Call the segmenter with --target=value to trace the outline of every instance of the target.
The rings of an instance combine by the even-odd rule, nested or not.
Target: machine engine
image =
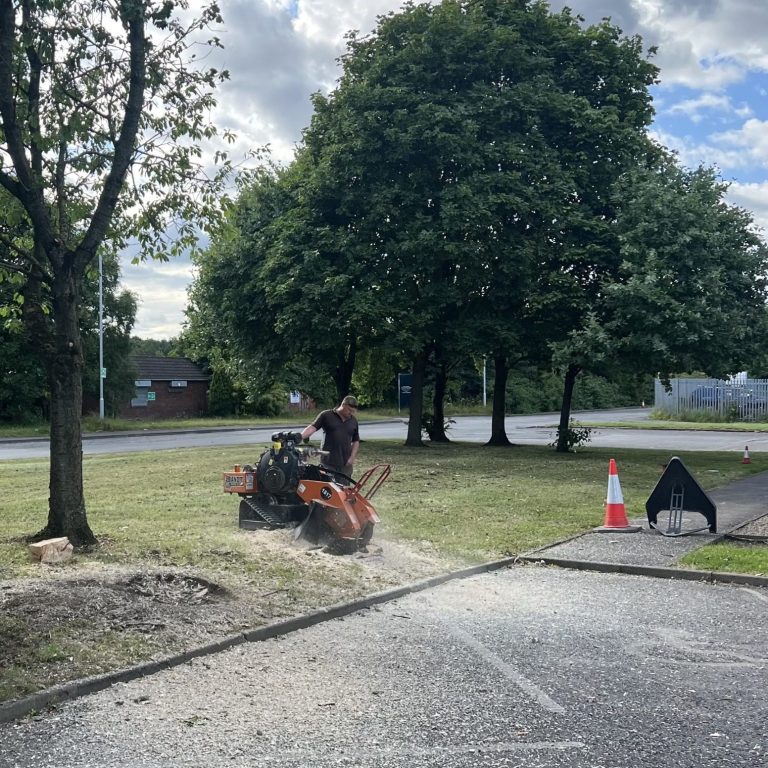
[[[295,493],[299,484],[301,463],[304,457],[298,445],[302,442],[301,434],[297,432],[279,432],[272,435],[273,446],[263,453],[259,460],[256,472],[256,480],[260,489],[267,493],[279,496]]]

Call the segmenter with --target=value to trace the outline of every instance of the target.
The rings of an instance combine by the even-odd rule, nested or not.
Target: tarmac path
[[[248,644],[63,704],[53,712],[0,726],[0,764],[5,768],[153,768],[246,766],[288,768],[352,766],[367,768],[484,768],[488,767],[570,768],[764,768],[768,761],[768,632],[768,590],[531,566],[517,566],[462,580],[269,641]]]
[[[675,451],[743,451],[748,444],[751,451],[768,451],[768,433],[751,432],[652,430],[612,428],[610,423],[640,421],[648,417],[649,409],[634,408],[575,413],[574,418],[580,422],[605,423],[605,427],[594,427],[590,445],[598,447],[645,448]],[[132,433],[105,433],[85,435],[82,449],[86,455],[231,445],[252,445],[259,450],[269,443],[272,432],[281,429],[301,429],[305,424],[298,424],[248,429],[210,429]],[[547,445],[554,440],[558,414],[537,414],[525,416],[509,416],[505,421],[508,439],[516,444]],[[0,460],[41,458],[49,456],[48,439],[30,439],[0,439]],[[456,417],[449,431],[451,440],[482,443],[490,437],[490,417]],[[408,427],[404,420],[395,419],[388,421],[361,423],[362,439],[405,439]]]

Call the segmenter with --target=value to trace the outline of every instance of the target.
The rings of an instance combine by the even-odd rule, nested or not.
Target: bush
[[[577,422],[571,419],[568,426],[565,439],[567,450],[571,452],[591,441],[592,429],[588,427],[583,426]],[[549,446],[554,448],[558,445],[560,434],[560,429],[558,428],[555,439]]]

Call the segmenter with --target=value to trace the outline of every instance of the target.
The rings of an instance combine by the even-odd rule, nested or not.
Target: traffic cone
[[[751,458],[750,458],[748,446],[745,446],[745,448],[742,461],[743,464],[751,464]]]
[[[609,476],[607,496],[605,507],[605,514],[604,525],[596,530],[603,532],[635,532],[640,530],[641,526],[630,526],[628,521],[615,460],[610,458],[609,469]]]

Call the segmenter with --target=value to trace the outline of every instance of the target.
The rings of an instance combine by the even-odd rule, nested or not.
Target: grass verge
[[[595,428],[616,428],[650,430],[716,431],[741,432],[768,432],[768,424],[755,422],[696,422],[657,420],[650,419],[643,421],[614,422],[608,423],[590,421],[580,422],[580,425]]]
[[[768,546],[761,544],[739,543],[728,542],[711,545],[686,555],[681,561],[686,566],[695,569],[753,574],[763,576],[768,576]]]
[[[25,539],[44,525],[47,516],[48,462],[44,460],[0,461],[0,497],[4,520],[0,538],[0,579],[12,587],[24,581],[28,590],[0,589],[0,700],[11,698],[66,680],[112,669],[189,645],[191,628],[204,627],[213,637],[381,589],[421,577],[405,567],[385,582],[380,575],[365,575],[355,559],[337,557],[334,562],[277,547],[263,548],[264,537],[237,529],[237,499],[221,491],[221,473],[236,463],[255,462],[262,448],[254,445],[85,457],[84,471],[89,520],[100,546],[57,569],[31,564]],[[443,569],[523,552],[601,524],[609,458],[617,459],[628,515],[643,516],[645,501],[669,456],[667,452],[588,448],[576,454],[558,454],[544,447],[493,448],[459,443],[407,449],[398,441],[364,441],[359,467],[382,462],[393,464],[393,473],[374,501],[383,521],[373,543],[390,539],[410,542],[414,550],[438,554]],[[682,453],[686,465],[707,489],[768,469],[768,456],[756,455],[748,466],[735,453]],[[180,606],[163,603],[162,584],[151,580],[160,571],[196,575],[223,586],[231,597],[219,607],[194,602]],[[140,591],[130,591],[130,580],[107,581],[105,574],[143,574]],[[246,611],[237,612],[234,598],[251,595]],[[146,627],[167,623],[162,638]]]

